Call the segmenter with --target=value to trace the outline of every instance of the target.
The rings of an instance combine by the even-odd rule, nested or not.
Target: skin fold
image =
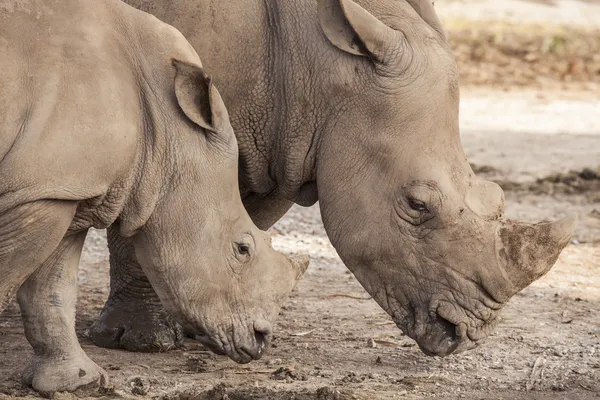
[[[574,220],[532,224],[504,220],[504,196],[499,186],[476,177],[469,165],[460,142],[458,72],[443,29],[429,0],[297,0],[291,1],[127,0],[128,4],[151,13],[180,30],[209,67],[228,105],[239,146],[240,190],[245,206],[258,227],[267,228],[281,217],[294,202],[307,207],[318,201],[327,234],[346,266],[403,331],[413,338],[426,354],[443,356],[475,346],[483,341],[497,323],[500,309],[511,297],[550,270],[572,233]],[[96,344],[148,352],[178,345],[181,330],[173,326],[148,285],[126,238],[113,234],[108,237],[111,254],[111,295],[91,332]]]
[[[106,382],[106,373],[83,352],[75,333],[75,308],[77,296],[77,267],[88,228],[111,228],[111,234],[126,238],[152,294],[173,319],[169,323],[194,332],[206,346],[241,363],[260,358],[271,337],[272,324],[280,306],[308,266],[308,257],[290,259],[272,249],[270,237],[253,224],[242,203],[238,187],[237,144],[223,100],[203,68],[195,51],[177,30],[117,0],[89,1],[0,0],[0,276],[0,312],[16,293],[23,319],[26,336],[35,353],[22,379],[43,394]]]

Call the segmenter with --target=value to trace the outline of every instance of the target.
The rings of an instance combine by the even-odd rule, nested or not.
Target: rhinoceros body
[[[214,74],[229,108],[240,148],[240,187],[245,206],[258,226],[266,228],[283,215],[293,203],[310,206],[318,200],[327,234],[346,266],[403,331],[416,340],[423,352],[442,356],[477,345],[489,334],[497,320],[498,312],[512,296],[548,271],[569,239],[574,224],[571,220],[542,224],[527,224],[503,220],[504,198],[498,185],[478,179],[471,169],[461,146],[458,123],[459,95],[458,72],[444,32],[429,0],[298,0],[294,1],[126,0],[130,4],[151,13],[180,29]],[[96,344],[133,350],[151,350],[176,343],[179,337],[147,285],[142,297],[121,277],[136,276],[139,283],[145,281],[126,239],[114,233],[109,239],[111,254],[111,296],[91,332]]]
[[[41,392],[68,390],[105,379],[106,374],[81,349],[74,330],[77,283],[77,266],[87,229],[112,227],[123,237],[127,237],[159,299],[176,321],[197,334],[211,348],[243,363],[260,357],[280,305],[307,266],[307,260],[290,260],[270,248],[270,238],[255,227],[242,204],[237,183],[237,145],[222,98],[200,65],[197,54],[177,30],[117,0],[89,1],[0,0],[0,277],[0,312],[16,291],[27,338],[34,349],[33,359],[24,376],[25,381]]]

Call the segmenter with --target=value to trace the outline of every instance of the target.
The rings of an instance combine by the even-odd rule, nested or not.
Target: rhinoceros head
[[[173,60],[176,71],[173,101],[177,101],[181,121],[170,119],[174,162],[177,168],[171,175],[170,184],[161,194],[161,199],[152,215],[135,237],[135,250],[143,269],[164,306],[174,318],[216,353],[226,354],[235,361],[244,363],[261,357],[263,348],[269,344],[272,323],[279,313],[280,307],[308,266],[308,257],[289,258],[271,248],[270,236],[255,226],[243,206],[238,188],[237,145],[225,106],[218,91],[200,66],[181,61]]]
[[[460,142],[458,121],[459,99],[458,71],[444,33],[430,1],[400,0],[361,1],[370,12],[351,0],[319,0],[319,17],[324,40],[330,48],[333,65],[329,76],[336,90],[331,90],[330,128],[321,136],[317,168],[318,193],[324,223],[329,236],[342,259],[377,302],[390,314],[397,325],[416,341],[426,354],[444,356],[480,343],[490,332],[498,319],[498,312],[510,298],[549,270],[570,238],[574,223],[570,219],[553,223],[528,224],[503,220],[504,196],[500,186],[477,178],[468,164]]]

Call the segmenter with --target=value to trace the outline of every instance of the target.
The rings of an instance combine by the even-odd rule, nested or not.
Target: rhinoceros
[[[214,75],[230,110],[240,152],[240,186],[244,204],[256,224],[264,230],[276,221],[295,203],[307,207],[318,201],[328,237],[344,263],[393,320],[426,354],[442,356],[473,347],[484,340],[497,322],[500,308],[515,294],[548,272],[569,240],[575,222],[571,219],[534,224],[504,220],[504,194],[498,185],[478,178],[470,167],[461,144],[459,129],[459,81],[457,68],[444,32],[430,0],[298,0],[292,1],[126,0],[129,4],[153,14],[182,31]],[[127,238],[114,233],[108,238],[111,255],[111,295],[91,332],[96,344],[143,352],[177,344],[182,330],[174,326],[142,274]]]
[[[203,68],[195,51],[178,31],[154,18],[117,0],[94,1],[0,0],[0,277],[0,312],[15,291],[22,314],[26,336],[34,350],[34,357],[24,375],[24,381],[40,392],[70,390],[105,379],[106,373],[87,357],[77,341],[74,324],[77,287],[77,267],[88,228],[112,228],[128,241],[161,302],[180,324],[199,335],[207,346],[241,363],[260,358],[280,306],[308,265],[307,256],[291,259],[271,249],[270,236],[256,227],[243,207],[238,186],[238,147],[222,98]]]

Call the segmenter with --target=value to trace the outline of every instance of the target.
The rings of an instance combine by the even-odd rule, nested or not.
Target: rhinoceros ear
[[[400,33],[386,25],[352,0],[319,0],[318,12],[321,28],[330,42],[341,50],[352,54],[369,57],[380,62],[386,62],[386,55],[394,45],[400,43]]]
[[[181,109],[190,120],[199,126],[209,131],[223,135],[231,135],[232,131],[227,110],[219,93],[212,83],[212,80],[200,66],[174,59],[173,58],[172,63],[176,68],[175,87],[175,92],[178,103]]]
[[[433,28],[444,40],[447,40],[446,34],[440,22],[434,7],[434,2],[431,0],[407,0],[408,2],[427,24]]]

